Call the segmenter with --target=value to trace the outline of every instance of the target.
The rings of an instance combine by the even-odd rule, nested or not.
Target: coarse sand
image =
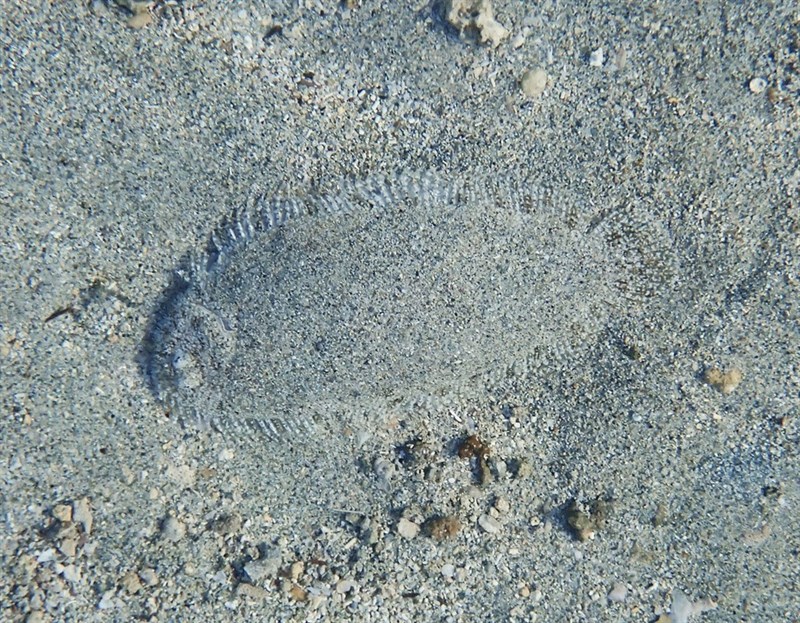
[[[406,3],[347,0],[9,1],[0,13],[0,483],[0,619],[15,622],[82,621],[800,621],[800,158],[800,13],[793,3],[575,3],[469,0]],[[320,210],[266,231],[250,232],[245,217],[274,196],[312,208],[360,184],[442,178],[455,189],[443,205],[460,207],[458,188],[485,189],[462,233],[436,209],[417,217],[430,194],[360,194],[347,237]],[[196,395],[236,422],[298,411],[326,424],[270,439],[253,427],[194,426],[158,387],[165,377],[190,405]],[[186,288],[200,337],[189,350],[216,363],[222,336],[242,329],[228,346],[225,375],[187,375],[186,341],[172,339],[169,302]],[[473,358],[440,356],[462,325],[477,333],[457,346]],[[347,309],[367,316],[350,342],[336,331],[350,319]],[[218,264],[225,273],[209,287],[199,275]],[[464,325],[448,322],[448,296],[452,296]],[[520,214],[521,226],[487,216],[500,214]],[[440,238],[459,253],[436,255]],[[330,318],[320,310],[331,299],[340,307]],[[519,266],[537,277],[527,290]],[[219,291],[237,295],[219,307]]]

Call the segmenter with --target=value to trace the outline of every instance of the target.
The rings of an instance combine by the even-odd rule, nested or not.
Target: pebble
[[[304,571],[304,563],[301,561],[296,561],[291,565],[290,570],[290,578],[293,582],[297,582]]]
[[[186,535],[186,526],[176,518],[171,516],[166,517],[161,524],[161,531],[162,537],[169,541],[174,542],[180,541]]]
[[[705,373],[704,378],[705,382],[713,387],[725,395],[731,394],[739,385],[743,378],[743,372],[738,368],[732,368],[723,372],[719,369],[715,367],[711,367]]]
[[[533,473],[533,467],[531,463],[527,460],[523,459],[519,464],[516,475],[517,479],[522,479],[529,478]]]
[[[593,67],[602,67],[605,61],[604,51],[603,48],[598,48],[590,53],[589,60],[589,65]]]
[[[401,518],[398,523],[397,528],[398,534],[407,539],[412,539],[416,537],[420,530],[420,526],[417,524],[405,518]]]
[[[138,574],[140,579],[144,584],[145,586],[152,587],[158,585],[159,580],[156,571],[153,569],[148,567],[142,569]]]
[[[763,78],[757,77],[750,80],[749,84],[749,88],[752,93],[756,94],[760,94],[766,90],[767,86],[767,81]]]
[[[655,511],[652,522],[655,527],[659,527],[663,525],[668,521],[669,517],[669,512],[667,508],[664,504],[658,504]]]
[[[78,543],[77,539],[71,538],[67,538],[62,541],[59,545],[59,551],[64,555],[71,558],[76,555]]]
[[[233,460],[235,457],[235,451],[229,448],[224,448],[219,452],[218,457],[219,462],[227,462]]]
[[[263,600],[267,599],[269,592],[264,588],[243,582],[236,587],[236,595],[256,600]]]
[[[81,526],[84,533],[90,535],[93,524],[93,517],[90,504],[88,498],[83,498],[72,503],[72,520]]]
[[[509,31],[495,20],[491,0],[448,0],[445,4],[445,16],[448,22],[462,33],[467,30],[474,29],[478,30],[481,43],[488,43],[494,48],[498,47],[500,43],[510,35]]]
[[[450,563],[447,563],[442,566],[441,571],[442,576],[448,579],[452,579],[455,574],[455,569],[454,565]]]
[[[244,570],[252,581],[257,582],[265,578],[276,576],[280,568],[281,560],[280,551],[276,548],[266,551],[264,557],[258,560],[249,562],[244,565]]]
[[[120,584],[127,593],[131,595],[135,594],[141,591],[143,587],[139,576],[133,571],[129,571],[121,578]]]
[[[501,528],[501,524],[492,516],[487,514],[483,514],[478,518],[478,523],[482,529],[486,532],[490,534],[495,534],[499,532]]]
[[[609,601],[616,603],[623,603],[627,596],[627,588],[622,582],[617,582],[608,594]]]
[[[113,608],[115,606],[116,598],[116,593],[115,589],[110,589],[105,591],[98,602],[97,607],[100,610],[105,610]]]
[[[524,94],[528,97],[532,99],[540,97],[544,92],[547,86],[548,76],[545,70],[541,68],[527,70],[523,75],[521,81],[521,87]]]
[[[394,465],[390,462],[383,458],[377,458],[373,464],[373,470],[379,482],[379,485],[383,488],[387,487],[394,476],[396,471]]]
[[[139,12],[141,13],[136,13],[129,18],[127,22],[128,27],[135,29],[141,29],[146,27],[152,24],[154,20],[152,15],[148,12]]]
[[[73,584],[79,582],[81,578],[80,570],[74,565],[66,565],[63,569],[61,574],[64,579]]]
[[[308,594],[306,590],[299,586],[293,585],[288,592],[289,595],[294,601],[302,603],[308,600]]]
[[[72,521],[72,512],[73,514],[72,506],[63,504],[58,504],[53,507],[52,513],[53,517],[64,523],[68,523]]]
[[[427,524],[430,531],[430,535],[434,540],[439,541],[453,537],[461,530],[461,522],[455,516],[446,516],[444,517],[438,517],[430,520]]]
[[[342,579],[337,582],[335,591],[340,594],[344,594],[350,592],[355,586],[354,582],[350,579]]]
[[[510,509],[510,504],[508,500],[502,497],[500,497],[495,500],[494,507],[499,513],[504,514],[508,513]]]
[[[619,48],[616,53],[614,62],[615,66],[618,71],[624,69],[627,63],[627,50],[624,48]]]

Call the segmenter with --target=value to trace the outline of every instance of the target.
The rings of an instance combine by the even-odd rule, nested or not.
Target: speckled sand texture
[[[800,12],[789,3],[648,5],[464,0],[428,3],[286,1],[14,2],[0,14],[0,310],[1,481],[0,619],[11,621],[602,621],[800,621],[800,160]],[[167,302],[185,285],[200,289],[189,317],[222,322],[207,337],[238,330],[222,375],[194,376],[202,403],[246,418],[296,411],[326,425],[272,441],[252,428],[224,432],[191,424],[158,387],[183,369],[163,320]],[[308,204],[370,180],[396,184],[409,176],[487,192],[466,224],[402,199],[360,198],[353,221],[319,218],[258,234],[250,248],[225,231],[265,196]],[[215,262],[222,247],[226,281],[201,281],[197,268]],[[441,356],[453,344],[468,356],[462,361]],[[338,308],[328,317],[320,307],[333,298]],[[446,295],[459,306],[451,324]]]

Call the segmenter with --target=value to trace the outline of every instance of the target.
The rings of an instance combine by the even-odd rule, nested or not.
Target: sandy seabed
[[[462,32],[449,22],[446,4],[306,1],[290,3],[154,1],[138,14],[112,2],[9,2],[0,18],[0,357],[2,517],[0,614],[7,621],[751,621],[800,621],[800,464],[798,438],[800,314],[800,113],[800,12],[790,3],[652,5],[495,1],[491,20],[485,2],[463,12]],[[578,347],[575,314],[540,348],[493,336],[507,351],[459,386],[392,387],[391,395],[342,397],[320,408],[343,416],[308,437],[268,441],[250,429],[224,434],[185,426],[173,409],[158,400],[148,371],[153,321],[178,268],[208,249],[209,234],[257,196],[335,196],[343,180],[396,179],[410,171],[509,185],[525,179],[565,208],[551,235],[590,235],[608,223],[609,262],[631,261],[620,273],[639,283],[628,303],[610,307],[602,289],[585,288],[577,303],[607,313],[599,330]],[[338,248],[330,235],[313,252],[345,269],[353,247]],[[520,255],[560,247],[540,226]],[[387,292],[385,273],[375,276],[374,291]],[[290,362],[301,370],[313,348]]]

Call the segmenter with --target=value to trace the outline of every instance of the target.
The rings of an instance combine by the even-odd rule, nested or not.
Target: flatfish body
[[[351,468],[350,449],[379,431],[396,405],[427,405],[424,409],[406,408],[410,428],[444,429],[454,426],[452,405],[480,401],[487,377],[501,377],[515,370],[561,363],[593,345],[612,320],[641,314],[671,273],[669,244],[657,225],[635,217],[627,208],[598,207],[582,190],[552,188],[527,180],[512,181],[480,175],[449,176],[430,172],[343,183],[330,194],[292,199],[257,199],[214,233],[207,249],[180,272],[155,315],[149,339],[148,376],[159,399],[186,424],[261,441],[273,456],[294,457],[316,472],[315,482]],[[341,488],[347,477],[320,485],[320,492]]]

